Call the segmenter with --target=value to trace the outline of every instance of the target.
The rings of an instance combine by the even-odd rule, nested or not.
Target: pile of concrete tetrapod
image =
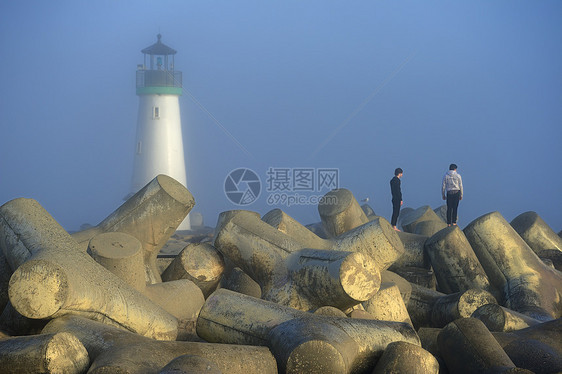
[[[96,226],[70,235],[34,199],[18,198],[0,206],[0,373],[450,373],[556,373],[562,371],[562,239],[534,212],[523,213],[509,223],[497,212],[486,214],[463,228],[445,225],[442,208],[403,209],[399,225],[404,232],[397,232],[367,205],[360,206],[350,190],[338,189],[328,192],[330,204],[318,205],[321,223],[305,226],[277,208],[261,217],[258,213],[239,209],[220,213],[212,242],[189,243],[166,265],[157,255],[195,204],[189,190],[171,178],[161,174]]]

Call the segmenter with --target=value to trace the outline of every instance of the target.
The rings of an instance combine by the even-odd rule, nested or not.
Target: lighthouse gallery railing
[[[162,70],[137,70],[136,75],[136,88],[151,87],[182,87],[182,72],[178,71]]]

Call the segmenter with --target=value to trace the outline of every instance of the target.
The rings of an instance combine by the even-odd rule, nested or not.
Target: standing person
[[[463,185],[461,176],[457,172],[457,164],[450,164],[449,169],[445,174],[442,181],[442,197],[447,203],[447,226],[456,225],[459,201],[463,199]]]
[[[394,173],[394,177],[390,181],[392,200],[393,211],[391,220],[391,224],[395,231],[399,231],[396,226],[398,217],[399,216],[400,208],[403,203],[401,189],[401,183],[400,179],[403,175],[403,170],[400,168],[396,168]]]

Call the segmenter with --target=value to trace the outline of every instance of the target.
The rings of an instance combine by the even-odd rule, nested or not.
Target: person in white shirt
[[[449,169],[445,174],[442,181],[442,197],[447,203],[447,222],[448,226],[455,225],[457,224],[457,214],[459,201],[463,199],[463,185],[461,176],[457,172],[457,164],[450,164]]]

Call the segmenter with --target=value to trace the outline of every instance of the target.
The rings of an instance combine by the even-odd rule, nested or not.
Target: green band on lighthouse
[[[139,95],[165,94],[182,96],[182,87],[178,87],[156,86],[149,86],[147,87],[137,87],[136,90],[136,94]]]

